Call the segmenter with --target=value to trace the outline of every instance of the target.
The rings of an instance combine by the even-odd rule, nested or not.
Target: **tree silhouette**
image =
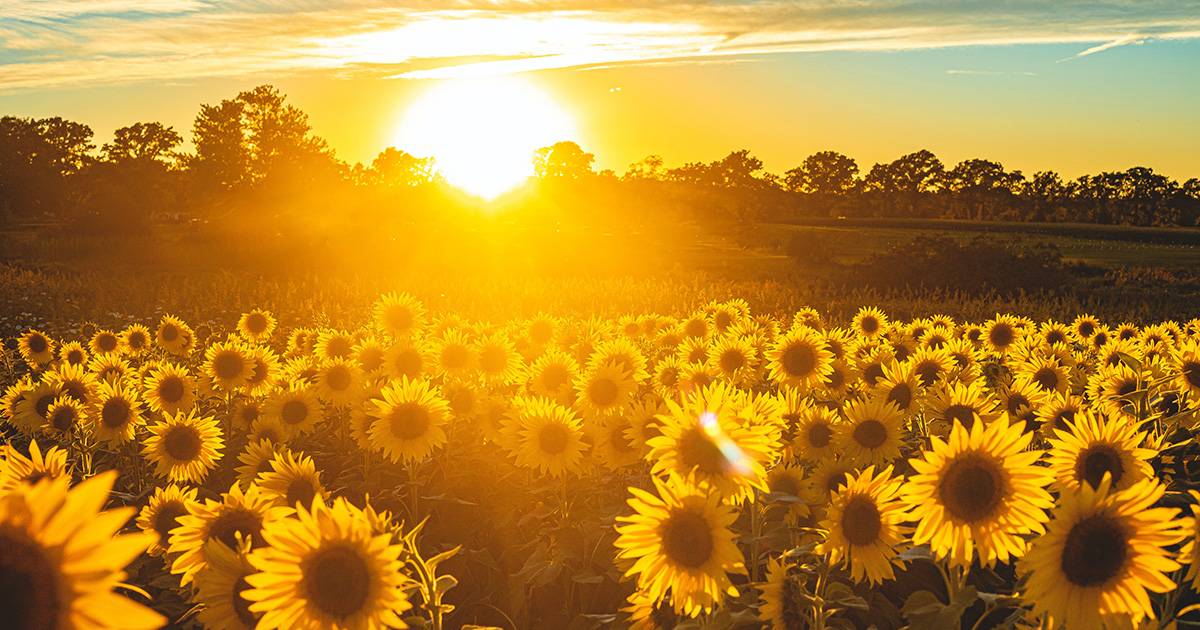
[[[173,164],[178,157],[176,152],[182,141],[182,137],[172,128],[157,122],[139,123],[116,129],[113,141],[104,145],[102,149],[104,160],[113,163],[136,162],[158,162],[164,164]]]
[[[585,151],[576,143],[572,141],[561,141],[552,145],[536,149],[533,159],[534,170],[537,177],[543,179],[579,179],[593,174],[594,155]]]
[[[432,158],[420,158],[393,147],[389,147],[375,157],[367,174],[366,182],[387,187],[410,187],[428,183],[434,180],[434,162]]]
[[[821,151],[807,157],[801,165],[786,172],[784,179],[786,187],[789,191],[823,195],[842,195],[850,193],[856,188],[859,168],[855,160],[837,152],[831,151]]]

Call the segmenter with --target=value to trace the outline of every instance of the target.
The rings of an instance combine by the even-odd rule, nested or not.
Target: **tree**
[[[1012,199],[1024,177],[1020,172],[1007,172],[1001,163],[982,159],[969,159],[961,162],[944,174],[944,188],[955,196],[968,211],[965,217],[980,220],[987,218],[999,218],[1005,209],[1012,209]]]
[[[936,191],[944,176],[944,165],[934,154],[926,149],[901,156],[891,163],[874,165],[864,179],[864,185],[867,190],[876,194],[877,210],[894,211],[897,201],[902,202],[905,216],[916,216],[918,208],[925,196]]]
[[[663,180],[666,176],[666,171],[664,167],[664,161],[662,157],[658,155],[651,155],[638,162],[631,164],[622,178],[626,180]]]
[[[561,141],[549,146],[540,148],[535,151],[533,162],[535,174],[539,179],[580,179],[593,174],[594,155],[585,151],[576,143],[572,141]]]
[[[10,216],[27,218],[47,214],[58,214],[68,208],[77,191],[73,185],[73,177],[93,162],[92,130],[85,125],[57,117],[40,119],[5,116],[0,119],[0,209]]]
[[[1023,218],[1035,221],[1045,221],[1054,217],[1068,197],[1068,191],[1059,174],[1053,171],[1039,171],[1022,184],[1019,195],[1025,201],[1030,213]]]
[[[235,100],[223,100],[217,105],[203,104],[194,122],[193,134],[196,153],[191,166],[195,174],[204,186],[224,190],[232,190],[250,182],[251,177],[249,172],[250,152],[244,140],[242,123],[243,103]]]
[[[434,162],[432,158],[420,158],[393,147],[389,147],[376,156],[372,162],[367,178],[370,183],[391,187],[411,187],[431,182],[434,178]]]
[[[182,137],[172,128],[158,122],[144,123],[140,122],[115,130],[113,141],[104,145],[102,149],[104,160],[115,163],[128,162],[155,162],[166,165],[173,163],[177,157],[176,150],[182,142]]]
[[[822,151],[808,156],[800,166],[786,172],[784,180],[786,186],[789,191],[825,195],[846,195],[856,188],[859,168],[855,160],[834,151]]]

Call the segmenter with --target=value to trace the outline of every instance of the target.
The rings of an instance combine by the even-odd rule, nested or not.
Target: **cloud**
[[[1115,48],[1128,45],[1142,45],[1147,39],[1137,35],[1127,35],[1116,39],[1090,47],[1070,57],[1059,60],[1060,63],[1069,60],[1081,58]]]
[[[1072,43],[1090,46],[1076,58],[1141,41],[1200,38],[1200,2],[1134,1],[1113,0],[1100,7],[1084,0],[987,2],[978,0],[956,2],[873,0],[817,2],[787,0],[682,2],[669,0],[460,0],[449,2],[410,0],[403,9],[383,0],[0,0],[0,91],[161,80],[185,81],[216,76],[278,75],[314,71],[421,79],[637,64],[710,63],[778,54],[824,51],[864,51],[1021,44]]]

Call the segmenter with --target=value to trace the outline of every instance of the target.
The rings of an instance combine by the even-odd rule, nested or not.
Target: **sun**
[[[445,81],[434,86],[420,96],[405,112],[394,139],[395,146],[415,155],[433,157],[437,169],[448,182],[472,194],[491,199],[519,185],[533,174],[532,157],[536,149],[564,140],[578,140],[574,122],[570,114],[544,91],[531,83],[515,77],[488,77]]]

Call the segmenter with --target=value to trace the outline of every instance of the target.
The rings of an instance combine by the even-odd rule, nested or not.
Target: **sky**
[[[897,0],[676,2],[665,0],[382,2],[362,0],[3,0],[0,4],[0,114],[67,117],[93,126],[101,143],[118,127],[138,121],[159,120],[188,135],[199,104],[216,102],[265,82],[283,90],[345,161],[366,161],[398,139],[405,112],[434,86],[468,77],[518,76],[540,89],[573,118],[579,143],[597,156],[597,165],[619,171],[649,154],[660,154],[669,165],[717,159],[732,150],[747,148],[778,173],[818,150],[836,150],[856,158],[863,168],[926,147],[950,163],[981,156],[1027,172],[1053,169],[1069,177],[1141,164],[1182,180],[1200,175],[1200,1],[906,2]]]

